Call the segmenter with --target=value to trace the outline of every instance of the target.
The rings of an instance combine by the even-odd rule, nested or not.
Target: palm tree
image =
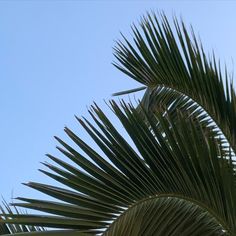
[[[154,14],[143,17],[139,27],[133,26],[133,42],[129,42],[125,37],[115,46],[116,67],[131,78],[142,84],[140,88],[115,94],[118,95],[132,93],[139,90],[145,90],[144,96],[137,106],[130,103],[110,101],[109,106],[123,126],[132,142],[128,142],[123,132],[119,132],[110,120],[95,103],[89,111],[92,121],[77,118],[79,123],[96,143],[100,151],[94,150],[66,126],[65,132],[78,147],[77,149],[56,137],[60,145],[57,149],[75,164],[71,164],[51,155],[47,157],[56,164],[45,163],[47,170],[40,171],[64,185],[64,188],[29,181],[26,185],[54,198],[54,201],[18,197],[19,202],[13,206],[41,211],[41,214],[17,214],[4,212],[2,216],[5,220],[3,226],[10,230],[11,225],[53,228],[53,230],[18,233],[21,235],[69,235],[140,236],[160,235],[165,236],[200,236],[236,235],[236,185],[234,158],[236,151],[236,96],[232,82],[229,78],[227,70],[223,73],[214,56],[207,57],[200,42],[196,38],[192,30],[189,34],[183,22],[175,19],[170,23],[163,13],[159,18]]]

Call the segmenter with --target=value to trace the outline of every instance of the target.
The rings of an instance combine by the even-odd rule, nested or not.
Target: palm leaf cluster
[[[0,210],[3,214],[1,215],[3,215],[0,219],[0,235],[4,235],[20,233],[25,234],[23,233],[30,232],[43,232],[44,230],[45,229],[41,227],[37,227],[30,225],[31,226],[26,225],[12,224],[6,224],[1,222],[1,220],[6,220],[8,219],[7,215],[18,214],[18,215],[22,213],[22,212],[17,209],[17,207],[10,207],[8,203],[4,200],[3,199],[2,205],[4,206],[0,206]]]
[[[135,80],[145,85],[148,89],[143,99],[147,107],[157,108],[155,101],[149,103],[149,97],[160,96],[157,90],[164,87],[166,91],[163,94],[173,102],[177,92],[180,97],[185,97],[197,103],[199,108],[203,108],[208,114],[208,119],[213,121],[220,127],[221,131],[226,137],[232,148],[235,152],[235,141],[236,97],[232,81],[229,82],[227,70],[225,73],[225,78],[223,81],[220,65],[217,68],[217,62],[213,53],[211,60],[207,59],[206,55],[201,44],[199,44],[192,29],[192,41],[183,22],[180,23],[174,18],[174,25],[175,31],[173,31],[165,15],[162,15],[162,19],[161,24],[155,14],[152,18],[149,14],[147,18],[144,17],[141,23],[142,33],[134,25],[133,29],[135,47],[124,37],[125,42],[118,42],[115,48],[115,55],[119,63],[113,63],[117,68]],[[186,110],[192,106],[187,105]]]
[[[95,103],[89,111],[91,119],[76,119],[87,132],[100,150],[96,151],[66,126],[65,132],[74,144],[68,144],[56,136],[59,145],[58,150],[68,158],[68,162],[52,155],[47,156],[54,164],[44,163],[46,169],[40,171],[65,186],[58,187],[40,183],[30,182],[26,185],[54,198],[54,201],[18,197],[18,202],[13,206],[41,211],[41,214],[15,214],[10,211],[2,213],[4,221],[0,228],[14,225],[51,228],[47,231],[27,232],[27,235],[59,235],[147,236],[151,235],[172,236],[176,235],[187,236],[204,236],[236,235],[236,195],[234,155],[236,148],[236,100],[232,82],[229,82],[227,71],[223,76],[221,70],[214,57],[209,59],[193,33],[189,35],[184,24],[174,19],[173,29],[164,14],[159,19],[155,15],[142,18],[141,28],[133,27],[134,45],[126,39],[118,42],[115,48],[115,55],[117,59],[116,67],[133,79],[142,84],[141,88],[115,94],[119,95],[146,89],[145,94],[137,107],[130,103],[110,101],[109,106],[126,132],[119,132],[108,116]],[[17,233],[2,230],[3,234]],[[20,231],[18,235],[26,235]],[[131,142],[127,141],[126,134]]]

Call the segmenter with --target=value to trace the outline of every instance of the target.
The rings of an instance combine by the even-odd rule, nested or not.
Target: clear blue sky
[[[0,133],[0,158],[1,162],[0,181],[0,193],[9,201],[11,196],[39,197],[38,193],[20,184],[29,180],[49,183],[48,178],[36,170],[43,166],[39,163],[47,160],[45,153],[57,154],[53,134],[66,139],[62,128],[67,125],[83,136],[84,134],[78,127],[73,114],[87,116],[87,108],[94,100],[103,105],[103,99],[109,99],[112,93],[125,89],[129,89],[137,86],[111,65],[113,59],[112,50],[115,40],[120,38],[120,31],[126,35],[130,35],[130,24],[138,21],[140,16],[149,10],[163,10],[169,17],[174,13],[178,16],[182,15],[187,25],[191,23],[196,31],[200,36],[207,51],[214,50],[223,63],[227,63],[230,69],[235,69],[236,49],[236,1],[146,1],[121,1],[55,1],[22,1],[1,1],[0,2],[0,105],[1,112]]]

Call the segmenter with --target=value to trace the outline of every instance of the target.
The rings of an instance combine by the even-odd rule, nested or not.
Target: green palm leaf
[[[4,207],[0,207],[0,211],[2,214],[2,216],[0,222],[0,235],[16,234],[30,232],[45,232],[44,228],[40,227],[36,227],[31,225],[30,226],[26,225],[10,224],[6,224],[4,221],[9,220],[8,215],[12,215],[15,214],[19,216],[20,217],[21,212],[15,207],[13,207],[13,209],[7,204],[5,200],[4,199],[2,203]],[[2,224],[1,222],[2,220]]]
[[[218,140],[220,146],[222,151],[223,149],[227,155],[233,155],[232,151],[228,142],[223,135],[222,132],[211,117],[204,110],[201,106],[185,95],[178,92],[172,89],[162,86],[158,86],[156,89],[152,90],[148,88],[147,89],[137,109],[138,109],[140,113],[144,109],[150,114],[160,113],[164,116],[166,115],[171,116],[173,121],[175,120],[179,112],[181,112],[183,116],[183,119],[187,119],[191,118],[193,121],[197,120],[196,125],[201,122],[201,128],[215,136],[216,140]]]
[[[48,156],[60,166],[46,165],[50,170],[43,172],[72,190],[32,182],[27,185],[59,200],[55,202],[23,198],[19,198],[25,203],[18,203],[14,205],[47,212],[53,215],[9,215],[10,219],[5,222],[68,229],[73,229],[84,233],[108,235],[119,235],[120,230],[126,230],[134,235],[144,235],[148,232],[158,235],[158,232],[163,232],[163,235],[176,235],[176,233],[186,235],[191,232],[191,228],[185,228],[189,221],[205,235],[222,235],[236,232],[235,222],[235,187],[234,172],[232,162],[220,150],[217,142],[211,134],[199,131],[200,124],[196,129],[196,121],[182,119],[180,112],[173,122],[170,116],[156,116],[154,121],[153,116],[146,115],[146,120],[133,106],[122,103],[119,107],[115,102],[111,102],[111,107],[133,141],[135,148],[126,142],[122,135],[118,132],[102,111],[95,105],[91,114],[99,129],[86,120],[78,120],[87,131],[106,156],[103,157],[85,143],[69,129],[65,128],[66,133],[89,157],[84,157],[76,150],[61,140],[57,138],[63,147],[58,149],[76,164],[70,165],[53,156]],[[144,217],[150,220],[142,227],[128,227],[123,222],[144,221]],[[178,225],[174,224],[171,228],[169,222],[175,221],[178,214],[180,220],[186,218],[186,211],[189,215],[188,220],[181,220]],[[164,215],[170,220],[163,223],[160,228],[157,224]]]
[[[153,91],[162,87],[168,88],[165,94],[170,97],[177,93],[181,96],[184,95],[191,99],[204,109],[221,130],[235,152],[236,150],[236,144],[235,140],[236,134],[236,97],[232,82],[229,82],[227,70],[225,73],[225,87],[223,81],[221,69],[217,64],[213,54],[212,59],[208,59],[201,44],[197,40],[193,32],[189,35],[183,22],[179,23],[175,18],[174,23],[174,31],[164,14],[161,18],[161,23],[156,16],[147,15],[149,17],[144,17],[141,23],[141,30],[134,26],[133,29],[135,47],[124,37],[125,42],[119,42],[115,48],[115,55],[119,62],[114,64],[117,68],[135,80],[145,85]],[[153,108],[156,104],[150,104]],[[149,96],[148,92],[145,96]]]
[[[118,131],[111,121],[95,103],[89,112],[93,121],[77,118],[78,122],[87,132],[101,151],[95,151],[71,130],[66,127],[65,131],[74,144],[68,144],[56,137],[61,146],[57,149],[68,158],[68,162],[51,155],[47,155],[54,164],[44,163],[45,169],[40,171],[60,183],[60,187],[40,183],[30,182],[26,185],[55,199],[51,201],[27,198],[20,198],[13,206],[40,211],[42,214],[15,214],[11,212],[3,212],[4,221],[3,230],[6,225],[42,227],[48,227],[53,230],[42,232],[27,232],[27,235],[86,235],[121,236],[125,235],[136,236],[158,235],[171,236],[179,235],[183,236],[194,235],[214,236],[221,235],[236,235],[236,201],[235,168],[231,149],[236,150],[235,95],[232,84],[226,79],[226,85],[224,85],[220,68],[216,66],[215,59],[207,60],[204,52],[193,35],[192,43],[184,25],[174,21],[176,32],[172,31],[170,25],[164,15],[160,24],[155,16],[149,16],[142,21],[142,33],[134,26],[133,30],[136,49],[125,38],[125,43],[119,42],[115,52],[119,63],[115,66],[145,86],[146,92],[138,108],[131,104],[110,102],[110,107],[127,134]],[[140,88],[123,92],[116,95],[138,91],[145,88]]]
[[[224,235],[220,226],[205,212],[200,208],[195,205],[185,201],[179,199],[173,198],[158,198],[154,197],[152,198],[146,199],[141,203],[135,205],[127,211],[115,221],[108,229],[104,234],[105,236],[136,235],[178,235],[185,236],[192,235],[190,236],[199,235]]]

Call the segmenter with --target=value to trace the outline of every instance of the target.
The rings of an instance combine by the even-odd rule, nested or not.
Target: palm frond
[[[145,119],[133,106],[122,103],[120,107],[116,102],[111,102],[111,107],[133,142],[133,145],[129,144],[117,130],[98,106],[94,105],[91,114],[96,126],[86,120],[77,119],[104,153],[104,157],[90,147],[68,128],[64,130],[74,142],[87,156],[85,156],[58,138],[57,139],[63,147],[57,148],[75,164],[70,165],[56,157],[48,155],[50,159],[54,161],[56,165],[45,164],[50,170],[42,172],[66,186],[63,188],[31,182],[28,186],[55,198],[60,201],[44,201],[26,198],[19,198],[21,202],[13,205],[42,211],[51,215],[7,215],[7,223],[50,227],[63,230],[68,229],[92,235],[119,235],[120,230],[124,230],[124,235],[128,235],[127,232],[136,232],[141,229],[141,236],[148,232],[166,232],[166,235],[187,235],[192,230],[185,225],[191,221],[196,228],[205,235],[226,235],[236,233],[235,216],[236,203],[235,174],[231,160],[226,157],[219,147],[213,135],[206,133],[203,128],[200,133],[201,122],[197,127],[195,121],[182,119],[181,111],[174,120],[168,115],[164,116],[156,114],[155,119],[147,113]],[[186,213],[184,209],[188,209],[189,221],[183,220],[178,225],[169,226],[177,217],[174,212],[178,213],[180,219],[184,219]],[[124,221],[133,222],[136,220],[143,224],[144,228],[128,227],[124,225]],[[166,215],[170,221],[163,221],[157,228],[157,223]],[[143,217],[150,217],[145,224]],[[151,217],[151,211],[156,217]],[[129,235],[137,235],[133,233]]]
[[[45,229],[41,227],[37,227],[30,225],[31,226],[26,225],[12,224],[8,224],[4,222],[10,219],[8,216],[13,214],[20,217],[20,214],[22,214],[15,206],[11,208],[4,199],[2,203],[3,206],[0,206],[1,217],[0,224],[0,235],[9,235],[21,233],[32,232],[45,232]],[[2,224],[1,222],[2,220]]]
[[[148,87],[153,91],[160,86],[181,94],[190,98],[205,110],[224,134],[234,151],[236,151],[236,97],[232,82],[229,82],[227,70],[225,76],[224,81],[220,66],[216,61],[214,54],[211,59],[208,59],[201,44],[197,40],[193,31],[189,34],[183,22],[179,22],[174,18],[174,30],[164,14],[162,14],[160,23],[156,15],[143,17],[140,30],[135,26],[133,26],[134,42],[134,47],[125,37],[123,42],[119,41],[115,49],[115,56],[119,62],[114,64],[117,68],[135,80]]]
[[[40,183],[30,182],[26,185],[55,199],[51,201],[20,197],[12,206],[40,211],[42,214],[20,214],[12,212],[7,206],[7,211],[1,210],[4,220],[0,226],[4,234],[17,233],[21,235],[92,235],[115,236],[125,235],[136,236],[156,235],[171,236],[180,235],[184,236],[195,235],[213,236],[226,235],[236,235],[236,188],[235,167],[230,149],[236,150],[236,112],[236,98],[232,83],[229,83],[226,72],[226,83],[224,84],[220,67],[216,65],[216,59],[207,59],[206,55],[193,33],[191,39],[183,23],[174,19],[174,32],[164,14],[160,24],[156,16],[149,16],[141,22],[142,33],[133,26],[135,48],[125,37],[125,43],[119,42],[115,50],[119,64],[114,64],[123,72],[144,85],[144,87],[119,93],[115,95],[131,93],[146,88],[146,92],[138,109],[131,104],[110,102],[110,108],[123,126],[132,143],[128,142],[123,133],[119,132],[114,125],[95,103],[89,112],[93,121],[76,118],[99,148],[99,152],[87,144],[69,128],[65,127],[65,132],[73,142],[71,145],[56,137],[61,146],[57,149],[68,158],[73,164],[68,163],[55,156],[47,155],[54,164],[44,163],[45,169],[40,171],[60,183],[64,187],[58,187]],[[50,227],[50,231],[40,231],[38,227]],[[224,136],[227,142],[224,147]]]
[[[10,234],[10,232],[8,228],[5,223],[2,222],[3,220],[1,216],[0,221],[0,235],[5,235]]]
[[[161,198],[152,197],[154,198],[149,198],[139,204],[135,205],[118,218],[108,229],[104,234],[104,236],[114,236],[129,235],[134,236],[141,235],[139,236],[152,235],[173,235],[190,236],[209,235],[216,236],[225,235],[220,226],[215,221],[215,220],[200,208],[195,205],[180,199],[172,198]]]
[[[229,157],[234,155],[230,146],[227,140],[224,136],[219,128],[215,123],[213,119],[209,116],[201,106],[185,95],[180,93],[177,91],[163,86],[159,86],[153,90],[148,88],[145,93],[137,108],[138,111],[141,112],[144,110],[151,116],[152,113],[154,117],[156,113],[164,115],[162,116],[170,115],[173,121],[174,121],[178,115],[179,111],[183,115],[183,119],[191,119],[196,122],[196,127],[200,122],[201,128],[208,132],[215,136],[215,138],[218,142],[218,144],[221,148]]]

